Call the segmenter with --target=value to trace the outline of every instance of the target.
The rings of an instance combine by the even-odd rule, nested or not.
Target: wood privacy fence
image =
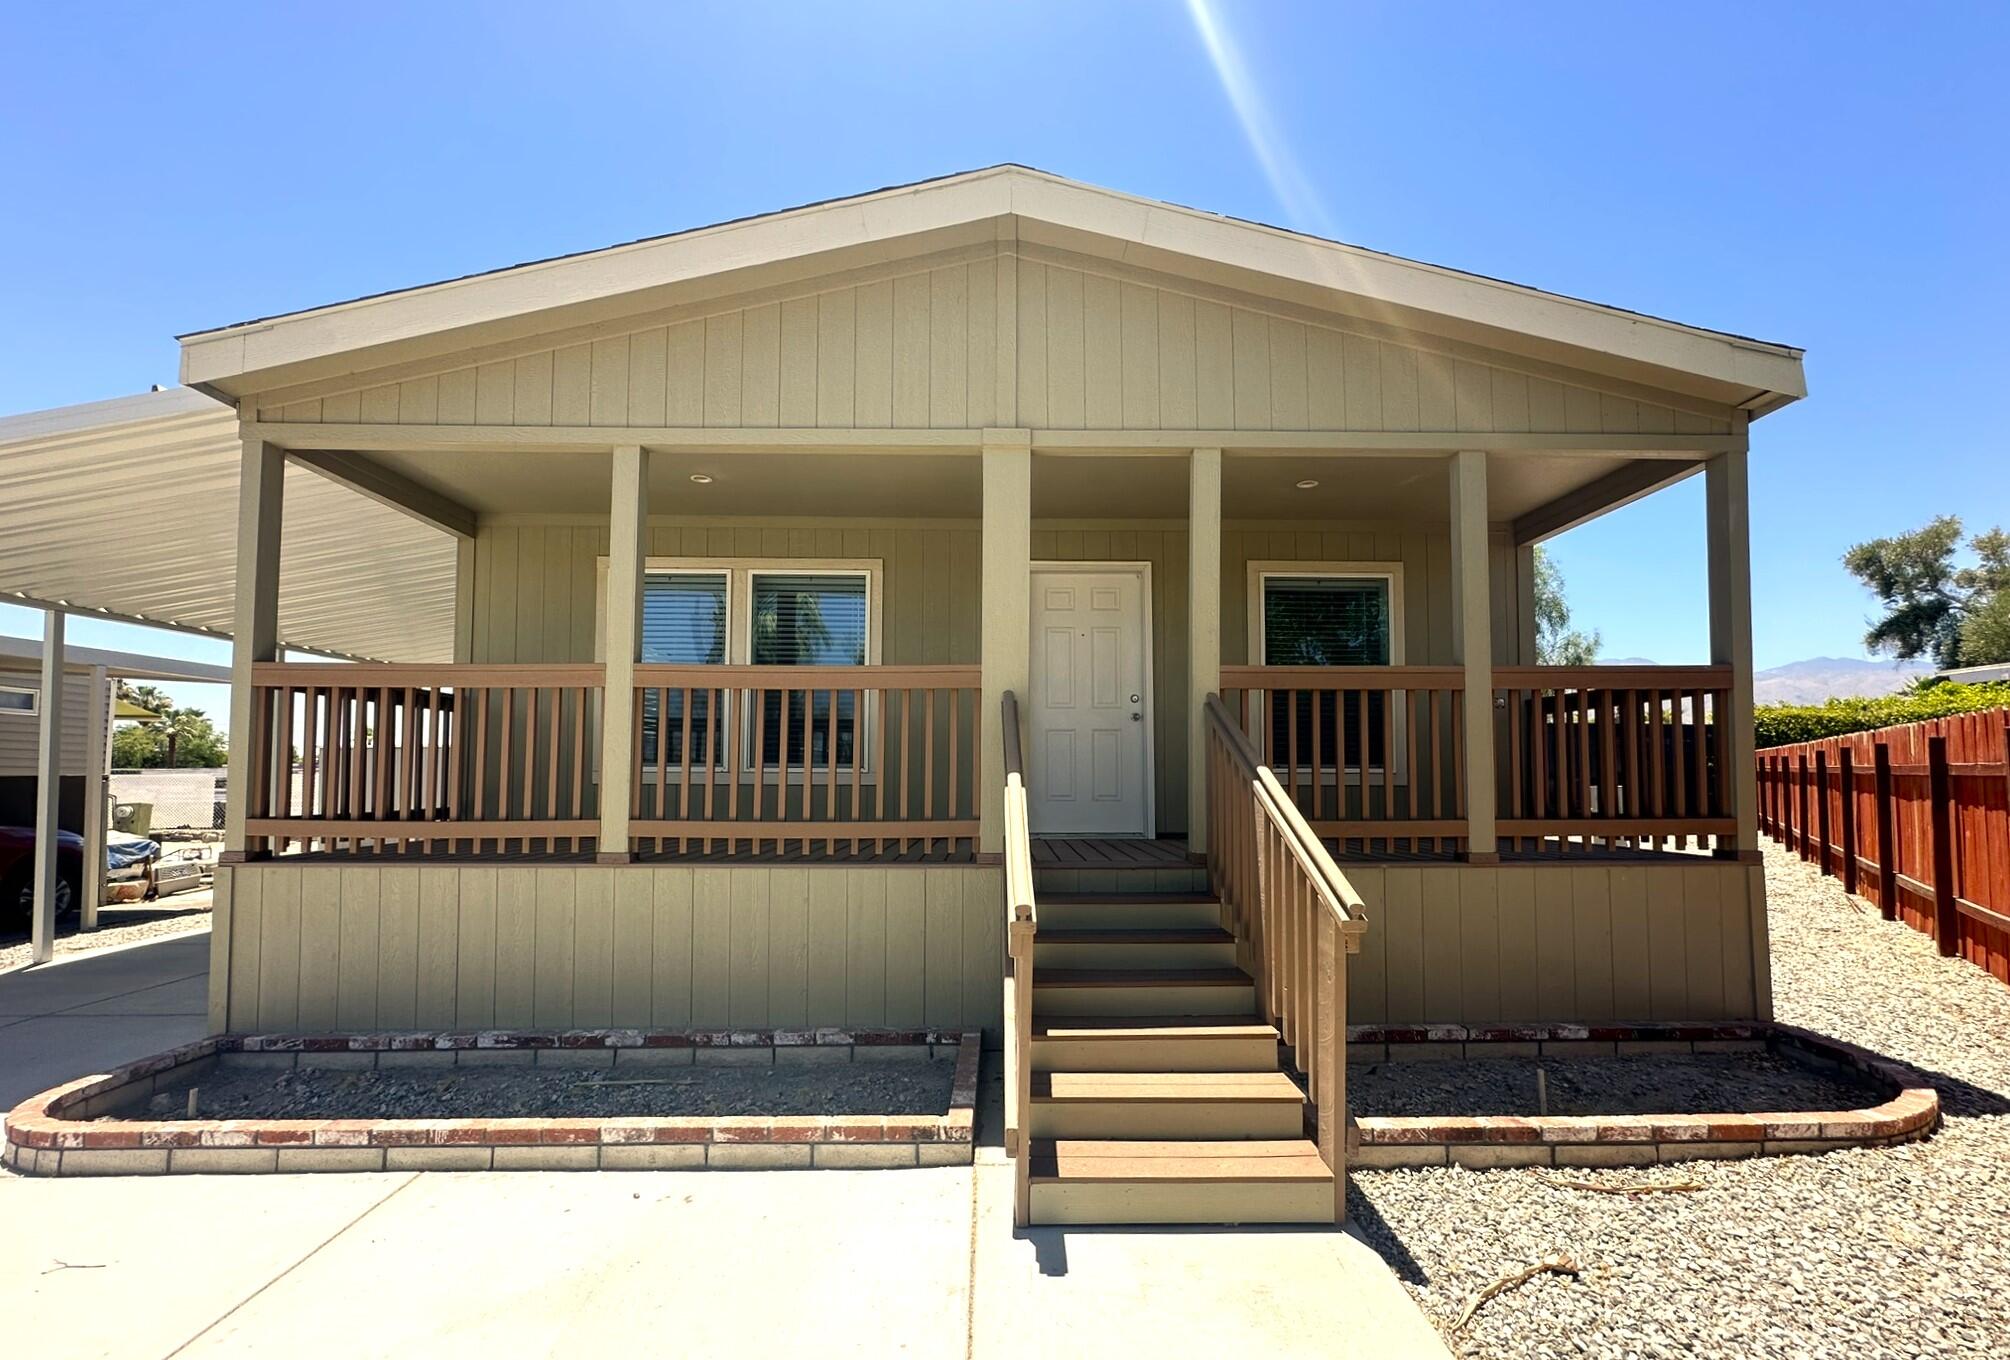
[[[1878,906],[1884,917],[1903,921],[1935,939],[1943,956],[1959,955],[2010,984],[2010,710],[1998,709],[1762,750],[1757,755],[1761,830]]]

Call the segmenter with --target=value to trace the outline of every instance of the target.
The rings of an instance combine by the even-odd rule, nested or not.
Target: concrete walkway
[[[206,1031],[206,991],[210,935],[205,932],[78,957],[0,975],[0,1114],[32,1095],[64,1081],[155,1053],[202,1036]]]
[[[34,1338],[37,1360],[95,1356],[559,1356],[671,1352],[686,1356],[1014,1357],[1091,1354],[1181,1357],[1446,1357],[1442,1344],[1386,1266],[1356,1237],[1331,1231],[1051,1231],[1015,1238],[1009,1223],[1010,1167],[990,1159],[977,1167],[881,1172],[512,1173],[139,1178],[70,1181],[0,1178],[0,1313],[8,1335]]]

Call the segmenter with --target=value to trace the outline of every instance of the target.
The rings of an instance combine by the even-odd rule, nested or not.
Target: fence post
[[[1853,754],[1852,748],[1845,745],[1839,748],[1840,836],[1840,851],[1842,858],[1842,879],[1846,891],[1852,894],[1858,893],[1859,875]]]
[[[1877,741],[1873,748],[1874,812],[1879,904],[1881,917],[1892,921],[1897,918],[1896,860],[1893,789],[1888,743]]]
[[[1934,906],[1934,937],[1942,956],[1953,956],[1957,951],[1959,924],[1955,893],[1952,830],[1952,790],[1945,736],[1936,735],[1928,737],[1929,808]]]
[[[1796,796],[1797,848],[1801,859],[1805,862],[1811,858],[1809,839],[1810,818],[1809,814],[1808,755],[1803,751],[1797,756],[1798,776],[1796,783]]]
[[[1827,877],[1831,871],[1831,833],[1827,780],[1827,752],[1818,748],[1814,756],[1815,787],[1816,861],[1820,873]]]

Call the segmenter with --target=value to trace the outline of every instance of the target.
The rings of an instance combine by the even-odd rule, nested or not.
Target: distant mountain
[[[1760,703],[1818,704],[1831,697],[1872,697],[1895,693],[1920,677],[1935,674],[1936,668],[1927,662],[1828,657],[1816,657],[1756,672],[1754,679],[1755,702]]]
[[[1874,697],[1898,692],[1916,678],[1937,673],[1931,664],[1919,661],[1902,662],[1856,658],[1816,657],[1756,672],[1754,682],[1756,704],[1818,704],[1832,697]],[[1600,657],[1596,660],[1599,665],[1653,666],[1661,663],[1643,657]]]

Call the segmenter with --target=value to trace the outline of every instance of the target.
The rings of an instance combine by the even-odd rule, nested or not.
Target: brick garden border
[[[1448,1060],[1491,1057],[1578,1057],[1771,1050],[1799,1061],[1861,1075],[1891,1093],[1882,1104],[1854,1110],[1556,1117],[1363,1117],[1350,1126],[1350,1164],[1355,1170],[1455,1165],[1473,1169],[1535,1165],[1628,1166],[1702,1159],[1824,1152],[1843,1148],[1884,1146],[1924,1138],[1938,1125],[1939,1095],[1915,1071],[1857,1046],[1792,1026],[1773,1024],[1643,1024],[1622,1026],[1350,1027],[1350,1061]]]
[[[591,1028],[587,1030],[226,1035],[207,1038],[105,1073],[70,1081],[21,1103],[5,1119],[4,1162],[25,1175],[62,1175],[399,1170],[864,1168],[970,1164],[982,1032],[922,1030],[655,1031]],[[943,1115],[307,1120],[288,1119],[166,1120],[121,1117],[144,1106],[152,1093],[217,1065],[338,1068],[529,1065],[569,1068],[870,1062],[949,1052],[957,1059],[948,1109]]]

